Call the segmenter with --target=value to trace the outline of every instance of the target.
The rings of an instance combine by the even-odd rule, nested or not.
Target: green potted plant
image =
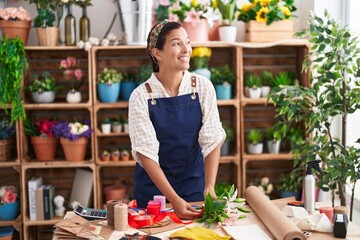
[[[194,70],[193,72],[197,74],[205,77],[210,80],[211,78],[211,72],[208,68],[209,61],[211,56],[212,52],[211,48],[205,47],[197,47],[193,49],[191,57],[192,61],[194,64]]]
[[[231,99],[232,97],[232,85],[236,78],[235,72],[231,70],[228,64],[219,67],[215,67],[210,69],[211,73],[211,80],[215,87],[217,98],[218,99]]]
[[[125,113],[121,113],[120,116],[120,121],[123,127],[123,130],[126,134],[127,133],[129,132],[128,119],[127,115]]]
[[[103,135],[104,134],[109,134],[111,131],[111,119],[109,118],[104,118],[101,123],[101,127]]]
[[[296,200],[300,200],[300,194],[302,190],[303,180],[304,176],[304,172],[302,168],[295,168],[292,172],[281,176],[276,183],[276,189],[281,192],[280,193],[280,197],[283,198],[294,196],[295,196]]]
[[[110,155],[109,151],[105,150],[104,150],[101,155],[101,160],[104,162],[109,162],[110,160]]]
[[[244,92],[245,90],[245,96],[252,98],[260,98],[262,92],[261,89],[261,81],[259,77],[257,74],[248,72],[248,73],[245,74],[245,78],[244,81],[245,87]]]
[[[273,83],[275,87],[286,86],[290,85],[294,85],[294,79],[292,79],[292,75],[288,72],[280,72],[276,75],[275,75]]]
[[[120,121],[116,119],[111,121],[111,126],[112,132],[119,133],[120,133],[122,129],[122,125]]]
[[[16,132],[15,125],[11,123],[8,119],[1,119],[0,122],[0,162],[10,160],[11,158],[11,148],[13,137],[14,137]]]
[[[225,124],[223,124],[223,129],[225,130],[226,136],[225,140],[221,148],[221,154],[219,155],[224,156],[229,155],[230,149],[230,145],[231,143],[234,139],[234,130],[229,126]]]
[[[39,46],[56,46],[58,39],[58,32],[59,32],[58,28],[54,26],[55,16],[54,12],[56,11],[57,3],[56,1],[42,0],[29,0],[30,5],[35,3],[38,15],[34,18],[34,22],[33,27],[36,28]]]
[[[117,162],[118,160],[119,162],[120,156],[120,151],[117,149],[113,149],[111,153],[111,161]]]
[[[122,149],[120,153],[121,159],[123,161],[129,161],[130,155],[129,151],[126,149]]]
[[[120,94],[121,98],[124,100],[128,101],[132,92],[138,85],[136,81],[136,74],[132,72],[127,72],[123,74],[123,79],[121,83]]]
[[[33,80],[27,87],[27,89],[31,91],[33,101],[36,103],[49,103],[54,102],[56,96],[56,92],[60,87],[56,85],[55,79],[54,78],[50,76],[49,72],[44,71],[40,77],[37,73],[33,75]]]
[[[250,131],[246,134],[247,144],[247,152],[250,154],[261,154],[263,151],[263,145],[262,141],[263,139],[263,135],[261,131],[253,128],[254,129],[250,129]]]
[[[97,75],[97,91],[99,98],[100,102],[111,103],[116,102],[119,96],[120,92],[120,83],[124,76],[115,69],[104,68],[102,72],[101,73]]]
[[[306,132],[312,139],[306,139],[304,144],[297,146],[294,164],[299,164],[299,166],[305,168],[308,162],[317,159],[321,160],[326,166],[323,177],[319,176],[322,181],[321,189],[329,189],[339,195],[341,206],[346,206],[345,185],[349,182],[352,192],[350,210],[350,220],[352,216],[355,183],[360,177],[358,170],[360,163],[360,151],[357,146],[346,143],[346,125],[348,115],[353,113],[360,109],[359,95],[360,91],[360,73],[359,68],[360,58],[359,39],[351,34],[347,27],[342,27],[325,11],[325,20],[311,13],[309,20],[309,28],[296,34],[302,38],[308,36],[312,45],[309,57],[304,60],[303,70],[311,69],[310,87],[294,86],[281,86],[272,92],[272,97],[280,122],[285,131],[294,123],[302,123]],[[340,116],[342,120],[342,137],[336,137],[330,130],[334,116]]]
[[[149,64],[145,65],[142,65],[139,69],[139,71],[136,77],[136,80],[138,84],[139,85],[147,80],[151,77],[153,70],[152,71],[152,66]]]
[[[5,109],[6,114],[9,106],[11,109],[11,122],[22,119],[26,118],[25,110],[21,98],[20,94],[22,86],[23,77],[28,67],[24,44],[19,38],[9,39],[5,37],[0,40],[0,62],[1,76],[0,81],[1,85],[0,90],[0,105]]]
[[[219,37],[221,41],[231,42],[235,42],[236,38],[236,34],[237,30],[236,26],[231,25],[233,21],[235,18],[235,14],[237,11],[237,0],[230,0],[228,1],[216,1],[217,3],[217,7],[222,17],[222,24],[219,28]]]
[[[266,98],[267,98],[270,92],[272,85],[273,87],[274,76],[272,72],[266,70],[261,72],[260,80],[261,82],[261,97]]]
[[[265,131],[265,135],[267,146],[269,153],[278,154],[280,151],[281,135],[279,131],[272,127],[268,127]]]

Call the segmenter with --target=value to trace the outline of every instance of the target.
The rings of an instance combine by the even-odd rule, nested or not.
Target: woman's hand
[[[200,211],[201,210],[197,210],[191,206],[191,205],[181,198],[180,199],[176,201],[173,203],[172,204],[175,214],[181,219],[193,219],[197,217],[199,215]]]
[[[207,186],[204,190],[204,200],[209,192],[213,200],[216,200],[217,198],[217,196],[213,187],[208,187],[207,189]]]

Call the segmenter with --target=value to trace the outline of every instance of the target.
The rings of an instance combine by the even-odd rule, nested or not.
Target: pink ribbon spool
[[[160,215],[160,211],[161,205],[159,202],[151,201],[149,201],[146,210],[147,208],[147,215],[153,215],[157,216]]]

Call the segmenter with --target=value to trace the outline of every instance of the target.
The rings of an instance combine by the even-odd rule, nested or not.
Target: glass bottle
[[[71,4],[68,4],[67,7],[68,14],[67,15],[65,18],[65,45],[68,46],[75,46],[76,44],[76,27],[75,18],[72,14],[72,11]]]
[[[84,42],[88,40],[90,36],[90,20],[87,16],[87,8],[84,4],[84,6],[82,6],[82,17],[80,19],[80,40],[84,41]]]

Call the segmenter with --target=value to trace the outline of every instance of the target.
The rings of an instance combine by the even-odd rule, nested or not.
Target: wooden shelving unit
[[[105,203],[103,189],[107,186],[122,182],[128,186],[128,193],[131,194],[134,180],[135,161],[102,162],[100,156],[104,149],[119,148],[131,148],[128,132],[102,134],[100,124],[105,117],[119,117],[120,112],[127,114],[128,102],[120,99],[115,103],[102,103],[97,99],[96,76],[105,67],[114,68],[121,72],[132,70],[136,71],[139,67],[150,63],[145,46],[128,46],[102,47],[98,46],[92,48],[89,52],[73,47],[26,47],[29,63],[29,69],[24,78],[24,87],[32,80],[32,75],[45,70],[55,77],[58,84],[68,87],[68,82],[63,79],[62,72],[59,68],[60,60],[68,56],[75,56],[81,60],[81,67],[84,71],[86,80],[80,90],[82,94],[82,103],[72,104],[66,102],[66,92],[59,92],[54,103],[46,104],[34,104],[31,100],[29,91],[22,92],[27,115],[34,119],[58,115],[58,119],[71,120],[75,116],[90,118],[93,133],[87,149],[85,162],[71,163],[66,161],[60,143],[54,161],[41,162],[36,161],[29,137],[25,135],[22,122],[16,123],[17,134],[14,138],[15,143],[12,152],[12,158],[5,162],[0,162],[0,171],[10,172],[0,179],[0,184],[11,184],[19,187],[21,200],[21,214],[15,221],[5,222],[0,222],[0,226],[13,226],[18,232],[18,239],[48,239],[51,234],[49,230],[60,218],[43,221],[29,221],[27,181],[32,177],[43,176],[43,184],[51,184],[55,186],[57,194],[63,195],[66,200],[65,204],[67,208],[76,169],[80,168],[90,170],[93,174],[93,207],[103,207]],[[235,138],[230,147],[230,155],[221,157],[217,182],[235,183],[240,194],[244,191],[253,177],[270,172],[256,173],[257,163],[270,171],[274,168],[283,167],[283,162],[290,163],[291,156],[288,149],[284,149],[281,154],[271,154],[251,155],[246,153],[245,144],[245,134],[252,127],[263,129],[276,122],[274,108],[270,101],[267,105],[267,99],[249,99],[244,96],[243,77],[245,71],[259,72],[263,70],[269,70],[275,73],[285,70],[294,70],[297,74],[300,84],[307,85],[309,80],[307,74],[301,72],[301,65],[310,47],[306,41],[293,40],[295,41],[284,41],[277,45],[253,43],[236,43],[232,44],[221,42],[195,43],[192,47],[201,46],[211,47],[212,51],[212,56],[209,63],[210,67],[222,66],[227,63],[236,73],[236,82],[233,86],[233,98],[229,100],[217,100],[221,121],[234,128]],[[4,110],[0,108],[0,115],[5,115]]]

